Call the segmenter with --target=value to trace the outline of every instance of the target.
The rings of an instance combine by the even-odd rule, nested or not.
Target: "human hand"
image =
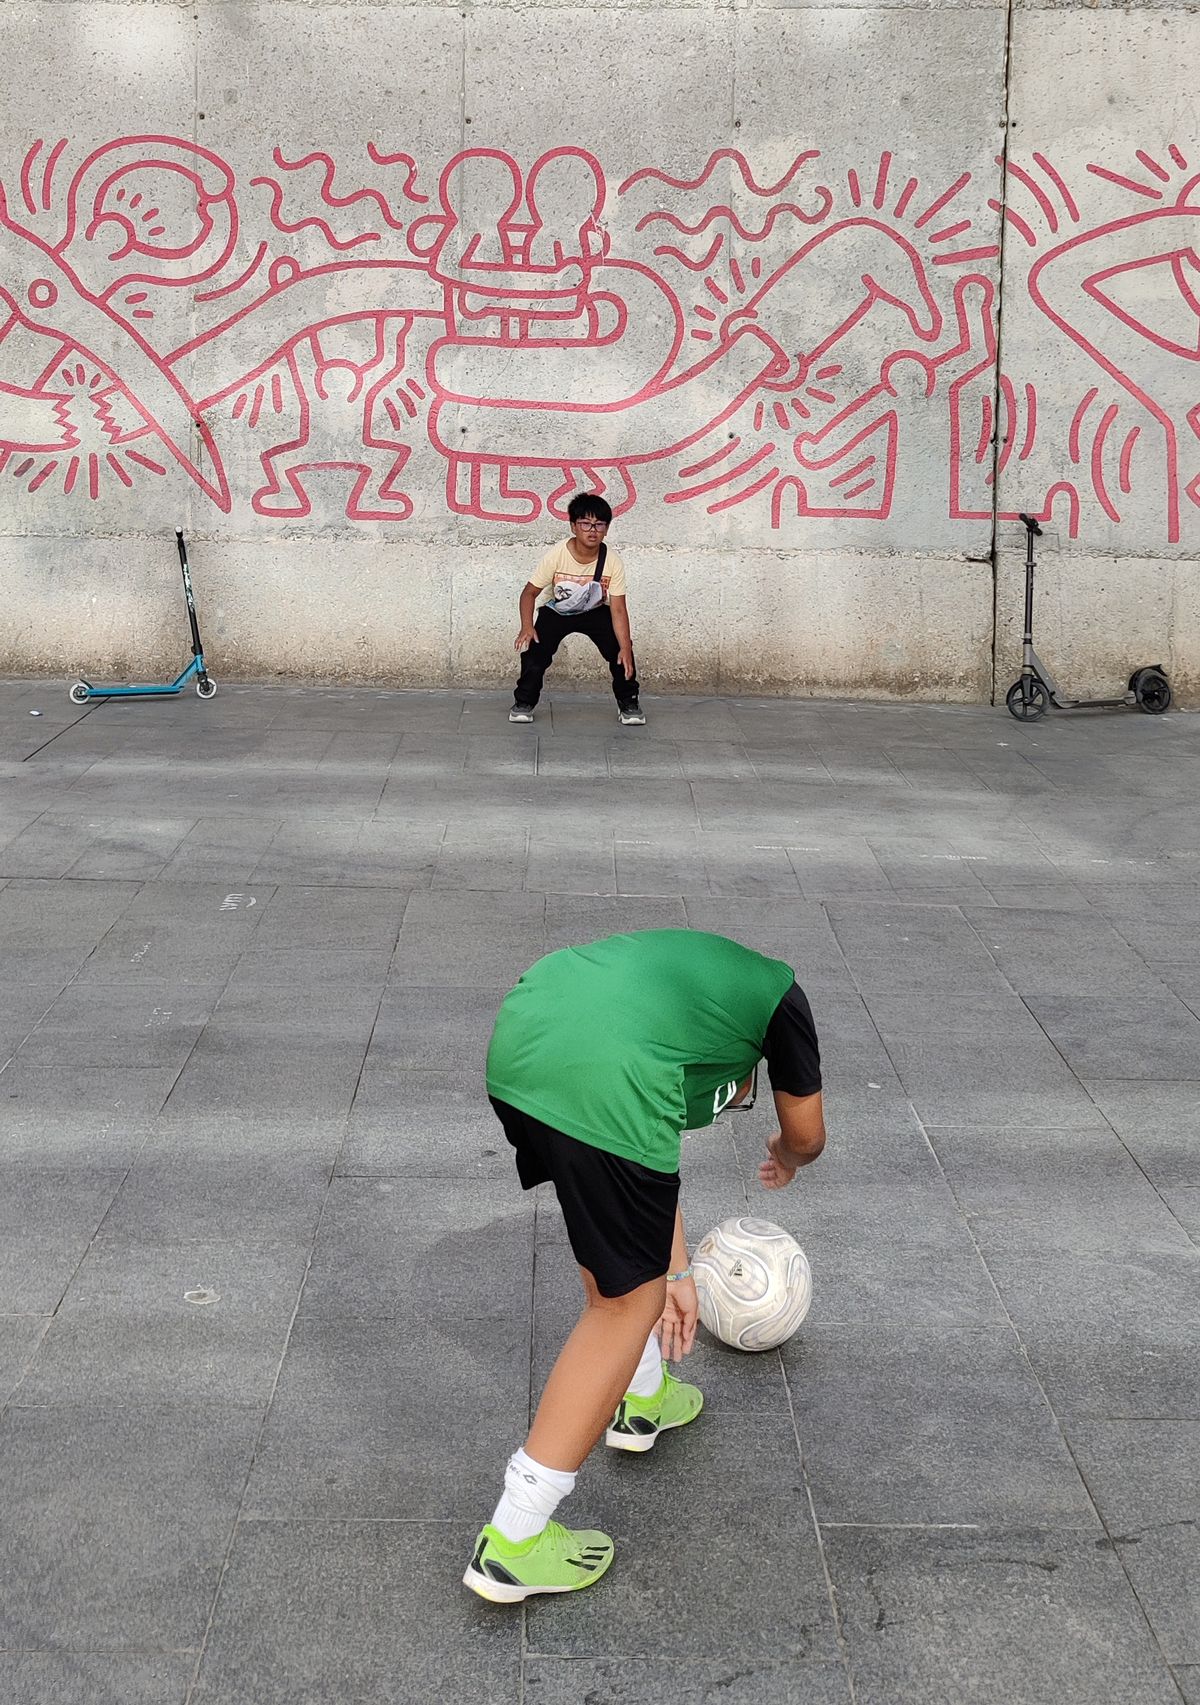
[[[536,628],[531,624],[525,624],[521,628],[514,643],[514,649],[519,652],[525,652],[536,639]]]
[[[792,1182],[797,1168],[787,1157],[788,1152],[784,1147],[781,1133],[775,1132],[767,1141],[768,1158],[761,1163],[759,1170],[759,1181],[765,1189],[777,1189],[784,1188]]]
[[[633,654],[630,646],[620,646],[618,653],[618,662],[623,668],[625,677],[628,681],[633,679],[635,671]]]
[[[657,1330],[664,1359],[678,1361],[693,1348],[698,1320],[698,1296],[694,1278],[668,1281],[666,1302]]]

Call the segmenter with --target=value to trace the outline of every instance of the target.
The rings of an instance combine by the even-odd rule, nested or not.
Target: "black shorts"
[[[664,1174],[565,1135],[495,1097],[489,1098],[515,1152],[521,1186],[527,1190],[547,1181],[554,1184],[575,1260],[591,1273],[602,1296],[619,1297],[669,1272],[680,1181],[679,1173]]]

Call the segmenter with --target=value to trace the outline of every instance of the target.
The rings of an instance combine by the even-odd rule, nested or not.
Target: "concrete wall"
[[[1193,703],[1200,695],[1200,610],[1193,557],[1200,534],[1200,15],[1183,7],[846,4],[359,5],[8,0],[0,11],[6,89],[0,132],[0,669],[163,674],[179,659],[184,630],[169,530],[187,525],[207,646],[217,675],[486,685],[510,678],[517,592],[578,486],[605,490],[619,515],[611,539],[627,555],[638,660],[649,687],[983,699],[1012,679],[1024,508],[1044,517],[1039,645],[1081,689],[1117,685],[1135,662],[1162,660]],[[574,654],[558,675],[596,683],[595,656]]]

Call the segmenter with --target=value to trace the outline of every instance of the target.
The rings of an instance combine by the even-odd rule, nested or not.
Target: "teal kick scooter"
[[[206,671],[192,586],[186,545],[182,529],[177,527],[175,534],[191,633],[193,656],[191,661],[173,682],[165,684],[141,684],[110,686],[95,686],[82,677],[69,688],[69,697],[74,704],[82,705],[96,699],[178,696],[190,680],[194,681],[196,694],[202,699],[211,699],[217,691],[216,681]]]

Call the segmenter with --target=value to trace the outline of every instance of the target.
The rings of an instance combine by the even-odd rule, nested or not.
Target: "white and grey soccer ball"
[[[777,1224],[750,1217],[735,1217],[722,1222],[706,1235],[693,1251],[692,1262],[698,1293],[700,1318],[706,1328],[725,1344],[744,1351],[761,1351],[777,1347],[793,1335],[809,1311],[812,1294],[812,1275],[808,1259],[794,1238]]]

